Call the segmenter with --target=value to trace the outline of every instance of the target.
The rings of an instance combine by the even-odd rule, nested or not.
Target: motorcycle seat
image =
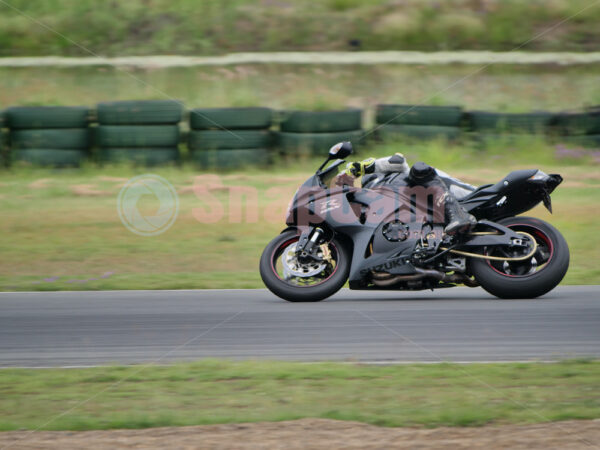
[[[458,200],[465,201],[483,195],[495,195],[501,192],[507,188],[507,186],[517,181],[527,179],[536,173],[536,169],[527,169],[523,170],[517,170],[510,173],[497,183],[495,184],[488,184],[480,186],[464,197]]]
[[[457,197],[458,200],[467,200],[478,196],[482,194],[486,195],[487,194],[496,194],[499,190],[497,185],[491,184],[486,184],[478,187],[473,191],[462,197]]]

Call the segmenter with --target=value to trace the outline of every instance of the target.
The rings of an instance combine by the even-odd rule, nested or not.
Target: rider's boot
[[[446,234],[451,235],[469,231],[477,222],[473,216],[465,211],[456,198],[452,195],[443,181],[436,173],[434,168],[422,162],[417,162],[411,168],[409,174],[409,179],[412,183],[423,186],[436,186],[444,191],[439,200],[444,202],[446,221],[447,224],[444,230]]]

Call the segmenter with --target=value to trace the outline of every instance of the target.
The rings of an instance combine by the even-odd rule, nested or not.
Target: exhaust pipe
[[[460,273],[455,273],[447,275],[439,270],[415,268],[417,273],[406,275],[392,275],[388,273],[372,273],[372,281],[376,286],[387,287],[394,285],[400,282],[420,280],[426,278],[433,278],[441,282],[454,283],[462,283],[469,287],[477,287],[479,284],[464,274]]]

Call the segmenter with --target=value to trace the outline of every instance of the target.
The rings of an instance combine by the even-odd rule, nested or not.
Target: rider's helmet
[[[429,181],[434,177],[436,173],[434,168],[423,162],[416,162],[411,168],[409,174],[409,179],[413,182],[418,184],[423,183]]]

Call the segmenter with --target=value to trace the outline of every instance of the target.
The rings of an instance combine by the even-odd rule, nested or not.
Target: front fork
[[[321,259],[316,255],[320,247],[319,244],[325,231],[318,227],[312,227],[302,233],[300,237],[296,248],[298,260],[301,262],[318,261]]]

